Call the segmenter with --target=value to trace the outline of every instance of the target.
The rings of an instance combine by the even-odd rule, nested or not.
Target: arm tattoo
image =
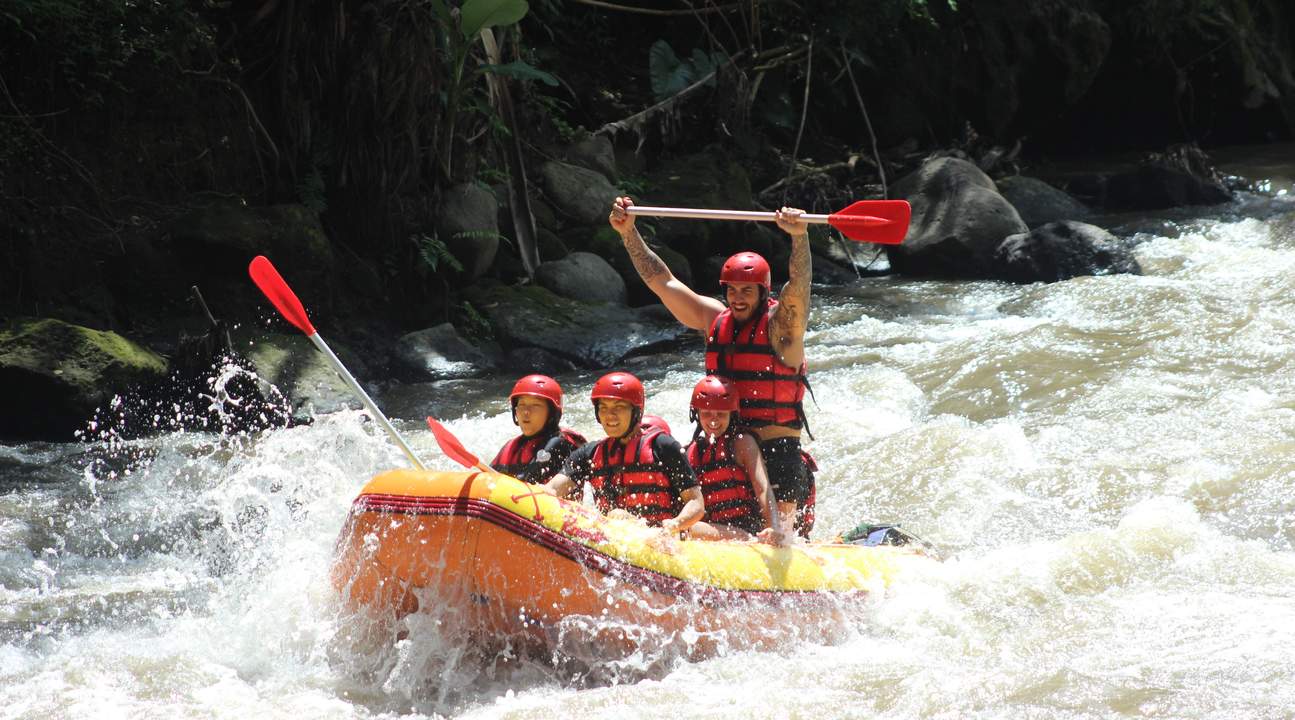
[[[662,276],[669,276],[668,266],[648,247],[640,234],[635,229],[632,234],[623,238],[628,253],[636,270],[645,283],[650,285],[653,281]]]
[[[788,337],[795,335],[803,335],[807,323],[810,301],[810,288],[812,273],[810,246],[807,235],[793,236],[789,267],[789,279],[779,297],[779,309],[772,321],[775,325],[774,331],[777,336]]]

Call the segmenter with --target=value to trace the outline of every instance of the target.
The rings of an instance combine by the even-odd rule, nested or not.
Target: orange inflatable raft
[[[761,645],[784,638],[788,631],[803,635],[807,619],[817,618],[831,625],[833,617],[907,573],[934,562],[912,546],[801,545],[782,549],[758,543],[679,541],[633,520],[611,519],[578,503],[560,500],[508,476],[492,473],[395,470],[374,477],[357,498],[339,538],[332,579],[345,604],[354,609],[405,614],[429,605],[455,614],[454,625],[488,635],[531,636],[541,641],[561,622],[580,615],[595,624],[620,627],[645,626],[669,632],[722,632],[729,639],[746,632],[742,645]]]

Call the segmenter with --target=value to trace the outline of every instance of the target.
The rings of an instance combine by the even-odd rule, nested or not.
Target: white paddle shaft
[[[384,430],[395,444],[400,448],[415,467],[420,470],[426,469],[423,464],[362,387],[346,368],[318,333],[314,333],[307,336],[316,347],[327,359],[341,378],[360,399],[370,414]]]
[[[774,222],[776,213],[772,212],[662,207],[632,205],[626,209],[629,214],[636,215],[713,220],[736,220]],[[829,224],[829,214],[801,214],[800,219],[811,224]]]

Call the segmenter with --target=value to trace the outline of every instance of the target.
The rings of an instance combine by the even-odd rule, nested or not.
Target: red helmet
[[[645,390],[639,379],[630,373],[622,372],[612,372],[598,379],[594,385],[590,396],[596,407],[598,399],[603,398],[624,400],[640,410],[644,408],[645,400]]]
[[[737,389],[729,380],[712,375],[708,375],[698,382],[693,391],[691,403],[691,408],[695,410],[725,411],[734,412],[739,409],[739,397]]]
[[[531,396],[545,399],[551,402],[557,411],[561,412],[563,408],[562,403],[563,392],[557,381],[550,377],[539,374],[533,374],[521,378],[514,386],[509,398],[514,404],[520,396]]]
[[[771,289],[771,271],[768,262],[757,253],[748,251],[735,254],[726,260],[722,267],[719,280],[721,284],[735,282],[757,283],[767,290]]]
[[[650,428],[658,430],[668,435],[672,434],[671,429],[666,420],[660,416],[652,415],[644,415],[641,421],[641,425],[645,430]]]

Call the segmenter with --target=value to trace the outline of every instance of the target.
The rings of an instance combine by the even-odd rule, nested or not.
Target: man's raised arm
[[[778,304],[770,316],[770,340],[782,363],[789,367],[797,367],[804,361],[804,337],[807,327],[810,303],[810,293],[812,278],[811,254],[808,233],[808,224],[799,218],[803,211],[785,207],[777,212],[776,220],[779,227],[790,235],[792,244],[789,263],[789,278],[778,297]]]
[[[646,284],[681,323],[688,327],[704,331],[708,329],[711,322],[725,307],[717,300],[699,295],[676,278],[659,256],[648,247],[634,224],[634,216],[625,211],[633,202],[627,197],[618,197],[613,204],[608,222],[620,236],[637,272]]]

